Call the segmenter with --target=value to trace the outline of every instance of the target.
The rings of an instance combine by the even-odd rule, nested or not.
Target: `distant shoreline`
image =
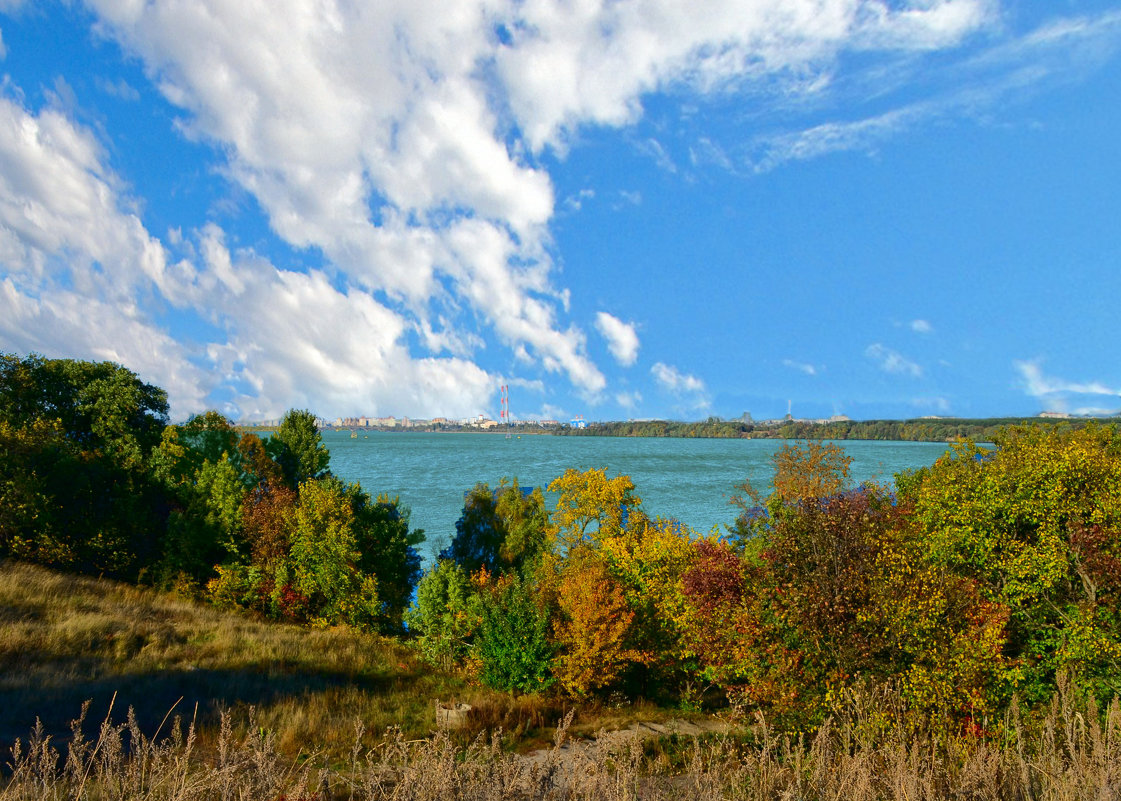
[[[952,442],[960,440],[991,441],[1000,430],[1013,426],[1028,426],[1080,428],[1089,425],[1115,425],[1121,418],[1006,417],[1002,418],[919,418],[904,420],[838,420],[822,421],[792,420],[755,422],[746,420],[721,420],[713,418],[702,422],[688,422],[661,420],[589,422],[580,427],[566,425],[545,427],[539,426],[490,427],[444,424],[433,426],[325,426],[320,430],[362,433],[458,433],[516,437],[541,435],[664,438],[712,438],[798,440],[804,439],[931,442]],[[266,432],[275,430],[275,426],[238,426],[243,431]]]

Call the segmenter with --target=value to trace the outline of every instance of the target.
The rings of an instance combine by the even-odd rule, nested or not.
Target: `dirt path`
[[[561,762],[572,764],[606,753],[616,754],[626,752],[635,744],[639,745],[645,740],[674,735],[690,737],[716,733],[726,733],[732,729],[726,722],[714,720],[692,721],[672,719],[663,723],[653,722],[634,722],[625,729],[598,732],[593,739],[565,739],[559,747],[541,749],[525,754],[524,759],[531,764],[542,764],[559,758]]]

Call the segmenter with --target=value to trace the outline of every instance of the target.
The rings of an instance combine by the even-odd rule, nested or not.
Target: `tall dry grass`
[[[644,707],[585,709],[579,719],[554,702],[532,697],[512,699],[429,669],[398,643],[345,630],[321,630],[266,624],[145,590],[5,563],[0,566],[0,801],[60,799],[238,799],[258,801],[338,801],[345,799],[697,799],[845,801],[949,799],[1049,801],[1121,799],[1121,712],[1116,699],[1103,710],[1064,683],[1046,714],[1023,721],[1015,710],[981,737],[913,729],[890,692],[851,695],[835,717],[813,735],[800,738],[779,733],[757,718],[731,736],[643,741],[622,733],[584,739],[598,724],[622,729],[633,719],[657,720],[667,711]],[[476,706],[465,732],[433,731],[433,699],[466,701]],[[529,756],[514,751],[540,739],[542,730],[551,733],[550,746]]]
[[[576,746],[565,741],[571,714],[558,727],[553,745],[544,752],[526,756],[507,751],[498,732],[461,745],[445,731],[414,740],[398,731],[372,748],[366,747],[360,723],[350,728],[351,750],[345,759],[333,763],[311,744],[296,759],[283,753],[274,734],[258,726],[238,735],[228,715],[223,715],[215,748],[204,753],[198,748],[194,724],[174,719],[152,737],[145,736],[131,713],[121,725],[106,717],[94,738],[86,738],[80,718],[63,753],[38,729],[13,748],[0,801],[218,800],[335,801],[358,799],[405,801],[535,799],[594,801],[678,800],[923,801],[962,799],[985,801],[1110,801],[1121,797],[1121,707],[1116,700],[1104,711],[1065,688],[1044,718],[1030,730],[1012,713],[997,736],[914,734],[892,726],[872,737],[859,714],[843,714],[806,739],[779,734],[757,719],[746,741],[724,737],[690,742],[676,771],[664,751],[647,748],[636,738],[602,736]]]
[[[69,721],[86,701],[92,701],[89,716],[101,720],[115,694],[117,710],[132,708],[141,725],[151,731],[174,704],[179,711],[198,709],[196,720],[199,745],[210,749],[216,741],[223,711],[229,713],[235,731],[249,731],[248,710],[254,708],[254,725],[275,733],[279,751],[293,756],[311,742],[337,760],[350,752],[354,718],[365,721],[365,745],[374,746],[392,726],[412,740],[430,734],[434,726],[433,701],[464,701],[475,708],[466,731],[452,735],[462,746],[479,731],[501,728],[525,743],[547,743],[564,709],[562,702],[531,697],[516,698],[481,687],[460,676],[431,669],[413,650],[395,640],[345,629],[318,629],[265,622],[142,588],[8,562],[0,564],[0,755],[40,719],[45,733],[57,741],[69,735]],[[582,732],[613,723],[591,706],[573,725]],[[633,718],[657,719],[671,712],[639,706],[625,711]]]
[[[414,738],[431,732],[433,698],[456,698],[481,704],[499,694],[473,688],[460,677],[430,670],[409,648],[394,640],[342,628],[320,629],[263,622],[143,588],[60,573],[17,563],[0,563],[0,753],[40,719],[46,732],[55,738],[66,737],[70,720],[85,701],[92,700],[91,715],[101,718],[115,694],[118,709],[133,708],[142,725],[153,728],[174,703],[187,710],[198,704],[198,735],[204,743],[215,740],[222,710],[231,710],[236,727],[245,727],[248,707],[254,707],[259,725],[279,733],[281,749],[295,753],[304,743],[337,744],[339,753],[347,753],[352,719],[360,715],[374,733],[398,725]]]

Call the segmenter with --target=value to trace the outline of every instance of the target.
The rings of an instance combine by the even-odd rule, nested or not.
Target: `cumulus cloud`
[[[703,381],[692,375],[680,372],[677,368],[658,361],[651,369],[651,373],[659,385],[665,389],[674,392],[703,392],[705,388]]]
[[[582,126],[630,124],[642,114],[642,96],[658,89],[712,92],[776,75],[799,81],[824,72],[844,49],[921,50],[950,44],[987,23],[992,13],[988,0],[907,0],[889,5],[875,0],[718,0],[703,7],[671,0],[526,2],[307,3],[303,0],[89,1],[99,35],[114,39],[139,60],[166,100],[183,111],[179,131],[212,147],[221,172],[255,199],[273,231],[292,247],[316,249],[327,261],[323,271],[290,270],[249,250],[232,250],[214,227],[177,234],[197,252],[177,260],[147,231],[95,137],[57,108],[33,112],[0,98],[0,261],[5,345],[78,355],[112,353],[130,366],[149,365],[180,408],[194,412],[217,397],[248,415],[272,416],[283,406],[308,405],[322,412],[472,413],[496,383],[475,361],[479,322],[525,366],[564,376],[586,398],[604,391],[607,379],[586,352],[586,334],[566,320],[570,295],[556,283],[549,226],[557,209],[553,184],[540,156],[547,148],[562,155]],[[617,362],[633,365],[639,348],[633,325],[600,314],[595,323]],[[211,330],[190,343],[172,331],[164,313],[170,305],[204,319]],[[659,362],[652,375],[667,390],[701,394],[704,383]],[[132,99],[128,84],[106,82],[102,89]]]
[[[893,374],[905,375],[916,378],[923,376],[924,372],[921,366],[905,357],[898,352],[879,343],[874,343],[866,348],[865,355],[877,364],[882,371]]]
[[[814,365],[807,363],[799,362],[789,359],[783,359],[783,365],[787,367],[798,371],[810,376],[813,376],[817,374],[817,369]]]
[[[470,360],[455,358],[412,358],[402,343],[409,322],[358,288],[336,289],[323,273],[283,271],[249,251],[231,255],[220,229],[212,225],[198,233],[197,262],[171,262],[164,245],[148,233],[121,193],[120,179],[104,166],[104,155],[94,136],[54,109],[45,109],[36,116],[9,99],[0,98],[0,261],[7,274],[0,283],[0,341],[13,350],[120,362],[168,390],[174,416],[183,417],[221,401],[235,416],[274,417],[290,406],[309,406],[323,411],[378,410],[417,414],[473,414],[493,393],[493,379]],[[221,339],[189,347],[177,341],[139,300],[147,297],[193,311],[211,322]]]
[[[236,276],[241,290],[213,293],[218,303],[212,306],[226,330],[226,342],[209,346],[208,355],[221,374],[236,374],[243,389],[231,402],[250,418],[275,417],[287,406],[311,406],[337,413],[347,410],[376,414],[397,414],[466,416],[477,412],[494,394],[495,379],[469,360],[454,358],[412,358],[403,343],[407,321],[357,288],[337,289],[322,272],[301,273],[279,269],[250,251],[231,255],[218,228],[205,229],[201,249],[205,258],[204,271],[195,285]],[[275,398],[287,399],[282,405]]]
[[[639,339],[633,323],[626,323],[608,313],[602,311],[597,314],[595,324],[596,328],[606,341],[610,352],[617,362],[623,366],[631,366],[636,362],[640,345]]]
[[[636,391],[634,392],[620,392],[615,395],[615,401],[620,407],[627,410],[631,410],[637,407],[642,400],[642,395]]]
[[[924,334],[928,334],[933,333],[934,329],[930,322],[924,319],[915,319],[910,324],[911,330],[917,333]]]
[[[494,10],[482,4],[407,4],[310,6],[299,0],[272,2],[129,3],[93,0],[107,31],[142,58],[168,100],[190,112],[183,124],[189,134],[219,143],[229,156],[228,172],[262,204],[276,233],[297,247],[316,246],[357,285],[400,301],[421,328],[431,328],[435,306],[467,304],[508,345],[549,371],[563,372],[578,389],[592,395],[604,387],[603,375],[585,354],[583,333],[557,320],[558,290],[550,283],[546,225],[555,210],[550,176],[521,157],[506,142],[504,124],[491,106],[492,87],[479,68],[495,55]]]
[[[33,115],[11,99],[0,97],[0,262],[6,274],[0,285],[0,341],[13,350],[121,362],[170,391],[174,412],[198,411],[209,380],[189,359],[186,350],[163,331],[139,303],[136,295],[167,290],[174,267],[169,266],[165,250],[118,197],[120,181],[102,165],[103,149],[89,132],[74,125],[59,110],[47,109]]]

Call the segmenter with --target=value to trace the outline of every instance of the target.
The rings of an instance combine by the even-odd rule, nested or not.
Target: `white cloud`
[[[671,174],[678,172],[677,167],[672,157],[661,143],[657,140],[653,138],[649,138],[638,144],[639,151],[644,153],[652,158],[660,169]]]
[[[756,172],[770,171],[787,162],[812,159],[834,152],[860,151],[873,154],[883,142],[921,124],[953,116],[983,117],[997,104],[1008,99],[1027,96],[1042,86],[1064,82],[1102,63],[1121,47],[1121,12],[1113,11],[1094,17],[1077,17],[1051,21],[1031,32],[940,70],[938,74],[949,88],[931,92],[930,97],[856,119],[827,121],[799,130],[761,136],[752,145],[747,161]],[[947,4],[922,19],[923,34],[932,47],[941,47],[970,30],[981,28],[993,17],[996,4],[977,3],[953,7]],[[881,97],[905,75],[911,77],[914,67],[901,64],[894,78],[890,73],[872,72],[873,86],[860,86],[864,96]],[[910,11],[897,15],[893,36],[902,36]],[[940,16],[946,27],[937,24]],[[915,39],[915,49],[923,49]]]
[[[798,371],[810,376],[813,376],[817,374],[817,369],[813,364],[799,362],[789,359],[783,359],[783,365],[787,367]]]
[[[237,275],[242,291],[204,291],[227,334],[226,342],[209,346],[208,355],[220,373],[238,376],[237,384],[247,387],[231,401],[248,418],[273,418],[289,406],[307,406],[330,416],[343,412],[458,417],[475,414],[492,400],[498,380],[469,360],[457,357],[414,358],[403,344],[409,322],[358,288],[337,289],[322,272],[301,273],[279,269],[249,251],[231,255],[219,230],[211,226],[203,234],[204,268],[196,284],[200,288],[224,281],[224,275]]]
[[[1087,407],[1079,407],[1073,410],[1073,414],[1083,416],[1112,416],[1121,414],[1121,409],[1117,408],[1107,408],[1091,406]]]
[[[915,319],[910,324],[911,330],[917,333],[924,334],[929,334],[933,333],[934,329],[930,322],[924,319]]]
[[[1081,382],[1070,381],[1044,375],[1038,361],[1019,360],[1012,362],[1023,381],[1023,387],[1028,395],[1056,403],[1065,403],[1069,395],[1084,395],[1121,397],[1121,389],[1109,386],[1099,381]]]
[[[562,148],[581,124],[621,125],[639,118],[642,94],[679,83],[705,93],[734,82],[769,74],[798,73],[830,60],[842,48],[924,49],[951,44],[989,21],[992,11],[987,0],[913,0],[889,9],[885,3],[848,0],[715,0],[702,6],[668,0],[640,0],[628,3],[591,0],[581,3],[530,2],[517,6],[513,43],[497,54],[497,71],[508,88],[510,104],[534,151],[549,145]]]
[[[614,205],[614,209],[619,210],[625,206],[640,206],[643,201],[643,197],[641,191],[637,190],[620,190],[618,194],[622,201]]]
[[[701,137],[690,150],[690,161],[693,166],[701,166],[712,165],[729,172],[735,172],[735,166],[732,159],[722,147],[707,137]]]
[[[114,39],[138,59],[166,99],[184,112],[179,129],[222,155],[221,171],[256,200],[276,234],[296,248],[314,248],[328,260],[324,272],[294,272],[248,251],[230,252],[221,230],[185,231],[181,242],[197,244],[198,256],[173,262],[162,242],[146,230],[95,137],[56,108],[33,114],[0,98],[0,251],[5,309],[4,344],[71,354],[114,353],[129,366],[150,365],[180,407],[193,412],[218,390],[247,415],[271,416],[282,406],[306,405],[322,412],[472,413],[493,391],[494,379],[472,360],[484,341],[475,328],[480,320],[522,365],[562,375],[588,399],[604,391],[607,379],[586,353],[586,334],[562,318],[569,312],[569,292],[555,285],[549,226],[557,209],[552,181],[538,157],[548,147],[560,154],[584,126],[627,124],[642,115],[642,96],[656,90],[719,91],[738,83],[779,78],[813,84],[844,48],[910,50],[946,46],[987,23],[991,8],[987,0],[908,0],[888,6],[878,0],[718,0],[704,7],[668,0],[553,2],[501,0],[356,4],[294,0],[150,0],[89,0],[99,35]],[[179,344],[163,320],[167,305],[193,312],[212,326],[209,342]],[[633,325],[599,316],[596,324],[619,363],[634,364],[639,346]],[[704,382],[659,362],[652,374],[670,391],[702,394]],[[120,82],[102,85],[127,100],[132,87]],[[651,153],[673,165],[663,146],[651,139]],[[413,334],[428,354],[413,354],[405,343]],[[628,202],[641,203],[641,194],[620,194]]]
[[[829,153],[858,150],[872,153],[880,142],[932,115],[932,105],[927,103],[919,103],[853,122],[826,122],[805,130],[763,138],[757,145],[758,155],[751,159],[755,172],[768,172],[787,162],[814,159]]]
[[[221,231],[212,225],[198,234],[197,263],[169,263],[167,251],[129,210],[117,177],[103,165],[103,152],[91,134],[50,108],[34,115],[8,99],[0,98],[0,261],[6,274],[0,281],[0,345],[9,350],[120,362],[169,391],[173,416],[180,418],[211,405],[210,394],[219,389],[227,407],[249,417],[277,417],[285,408],[304,405],[326,414],[355,410],[434,415],[474,413],[493,393],[494,379],[469,360],[458,358],[412,358],[402,344],[409,322],[359,288],[336,289],[322,273],[305,274],[279,269],[250,252],[230,254]],[[141,302],[151,296],[196,313],[213,323],[222,339],[192,347],[177,342]]]
[[[703,392],[705,388],[704,382],[690,374],[681,373],[677,368],[657,361],[651,369],[651,373],[659,385],[672,392]]]
[[[635,409],[642,400],[642,395],[636,391],[634,392],[620,392],[615,395],[615,401],[621,408],[629,410]]]
[[[557,320],[556,305],[564,295],[551,285],[547,224],[555,209],[550,176],[530,164],[505,139],[505,124],[492,108],[493,85],[480,68],[497,46],[493,31],[498,5],[429,3],[314,7],[299,0],[138,4],[115,0],[92,0],[106,31],[142,57],[167,99],[192,113],[183,123],[190,135],[216,141],[229,155],[228,173],[262,204],[274,229],[293,246],[316,246],[357,285],[402,302],[421,330],[432,331],[436,309],[466,303],[513,350],[551,372],[562,372],[581,391],[590,395],[603,389],[604,377],[584,353],[584,334]]]
[[[626,323],[608,313],[602,311],[597,313],[595,324],[596,328],[606,341],[610,352],[617,362],[623,366],[631,366],[636,362],[640,345],[639,339],[633,323]]]
[[[119,197],[119,180],[102,165],[102,149],[90,133],[74,125],[60,112],[49,108],[34,116],[12,100],[0,96],[0,264],[5,272],[0,288],[0,346],[10,350],[99,360],[108,359],[124,363],[147,381],[168,389],[174,412],[198,411],[211,381],[191,363],[186,352],[143,309],[137,297],[154,292],[170,294],[177,266],[168,264],[165,251]]]
[[[922,377],[924,372],[921,366],[905,357],[898,352],[879,343],[875,343],[866,348],[865,355],[876,363],[881,370],[888,373],[911,376],[915,378]]]
[[[7,49],[4,43],[3,39],[2,30],[0,30],[0,60],[6,59],[7,55]]]
[[[565,198],[563,204],[566,209],[570,211],[579,211],[582,207],[584,202],[595,198],[595,191],[591,189],[583,189],[578,192]]]

